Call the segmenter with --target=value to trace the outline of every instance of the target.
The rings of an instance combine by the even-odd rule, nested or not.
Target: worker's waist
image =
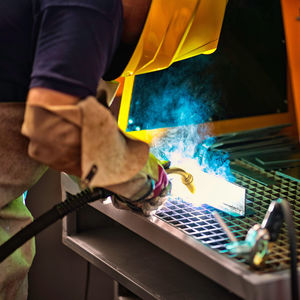
[[[9,82],[0,81],[0,102],[25,102],[27,97],[28,89],[29,88],[25,88],[18,84]]]

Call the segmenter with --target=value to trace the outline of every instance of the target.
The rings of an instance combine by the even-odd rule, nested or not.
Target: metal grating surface
[[[300,182],[276,175],[275,171],[267,172],[239,161],[240,165],[251,169],[275,181],[275,185],[269,186],[261,184],[238,173],[235,174],[237,184],[247,188],[247,213],[245,217],[233,217],[224,213],[220,213],[224,220],[238,239],[244,239],[250,227],[257,223],[261,223],[263,219],[271,201],[280,198],[288,200],[294,213],[294,218],[297,236],[300,235]],[[229,241],[226,235],[211,213],[213,209],[207,206],[196,207],[180,199],[169,199],[164,208],[157,212],[156,216],[171,225],[177,228],[203,244],[246,265],[245,260],[232,255],[227,251],[225,246]],[[289,267],[289,256],[287,232],[284,225],[278,240],[272,249],[272,253],[267,260],[264,268],[258,271],[264,273],[277,271],[285,269]],[[297,246],[299,259],[300,240],[298,239]]]

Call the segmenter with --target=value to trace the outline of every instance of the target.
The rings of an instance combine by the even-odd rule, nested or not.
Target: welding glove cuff
[[[113,203],[117,208],[132,209],[135,207],[134,211],[139,211],[146,215],[148,215],[159,207],[164,203],[164,198],[166,193],[170,188],[167,175],[160,161],[151,153],[149,153],[148,158],[142,169],[129,179],[123,182],[116,184],[103,186],[118,196],[113,197]],[[131,203],[131,206],[126,204]],[[125,137],[126,133],[124,133]]]
[[[116,194],[112,198],[112,202],[114,206],[120,209],[124,209],[131,210],[144,214],[146,216],[153,214],[156,210],[163,206],[171,189],[171,184],[168,180],[167,175],[163,168],[152,154],[150,154],[148,162],[141,172],[136,175],[135,179],[144,177],[147,172],[146,180],[139,191],[133,195],[129,198]],[[155,175],[151,171],[154,167],[154,163],[155,159],[157,161]],[[128,185],[129,189],[131,184],[129,181]],[[149,165],[152,167],[149,170]],[[156,177],[155,179],[152,177]]]

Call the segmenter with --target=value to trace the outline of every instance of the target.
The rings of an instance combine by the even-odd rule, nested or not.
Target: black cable
[[[86,278],[85,283],[85,291],[84,300],[88,300],[89,287],[90,279],[90,263],[88,260],[87,262]]]
[[[291,210],[288,201],[284,200],[283,199],[281,203],[285,222],[287,226],[288,232],[289,241],[290,249],[290,254],[291,262],[290,260],[291,292],[291,296],[292,300],[299,300],[298,295],[299,295],[298,282],[297,261],[297,247],[296,234],[293,219]]]
[[[3,244],[0,247],[0,263],[5,259],[17,249],[22,246],[25,242],[29,240],[34,236],[69,213],[74,211],[82,207],[86,204],[97,200],[102,198],[102,199],[112,195],[110,191],[103,189],[97,188],[92,191],[88,190],[83,191],[75,195],[68,193],[67,194],[66,200],[56,205],[51,209],[39,217],[34,221],[21,230]]]

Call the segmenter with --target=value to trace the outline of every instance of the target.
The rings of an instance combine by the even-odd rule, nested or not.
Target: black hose
[[[290,256],[291,262],[290,260],[291,286],[291,296],[292,300],[299,300],[298,295],[299,295],[298,284],[297,260],[297,249],[296,234],[293,219],[291,210],[288,201],[284,200],[283,199],[281,203],[285,222],[287,226],[289,240],[290,250]]]
[[[92,191],[88,190],[83,191],[75,195],[68,193],[67,194],[66,200],[56,205],[51,209],[39,217],[21,230],[3,244],[0,247],[0,263],[16,250],[33,237],[37,234],[69,213],[74,211],[82,207],[86,204],[100,199],[106,198],[113,194],[109,191],[104,189],[97,188]]]

